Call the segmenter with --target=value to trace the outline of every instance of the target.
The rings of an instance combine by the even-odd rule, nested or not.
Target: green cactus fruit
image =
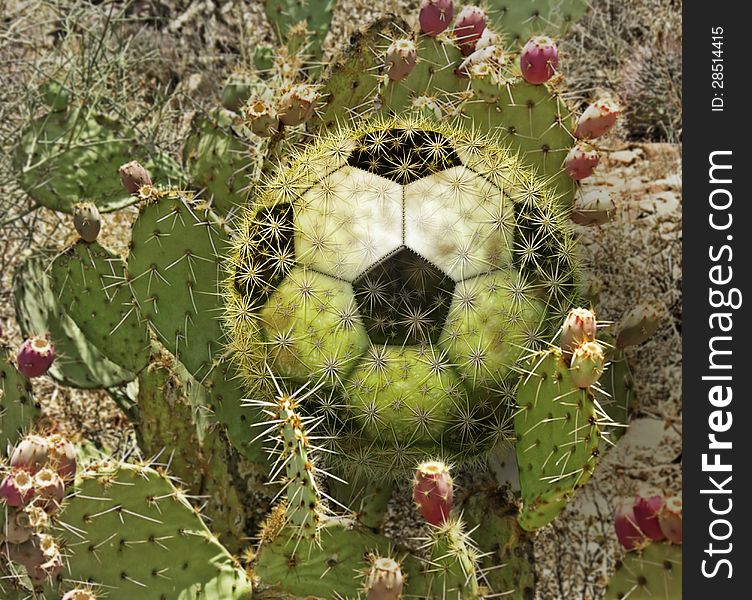
[[[55,380],[64,385],[81,388],[109,388],[135,380],[135,373],[112,361],[87,337],[55,293],[51,275],[46,273],[54,254],[41,249],[20,263],[14,275],[13,289],[17,319],[24,337],[48,334],[56,348],[56,359],[47,373]],[[95,339],[101,339],[104,333],[98,330],[94,334]],[[139,357],[133,356],[128,361],[137,362]],[[95,328],[96,324],[88,323],[87,328]],[[120,310],[120,306],[113,305],[111,309]]]
[[[18,372],[13,363],[13,358],[11,349],[0,342],[0,456],[5,456],[8,449],[13,447],[26,431],[30,430],[39,413],[39,406],[33,398],[31,384],[29,380]]]
[[[192,121],[191,132],[186,140],[183,150],[183,161],[190,175],[192,184],[203,191],[202,195],[208,199],[212,210],[221,215],[228,215],[240,205],[245,204],[248,191],[252,186],[254,174],[260,166],[260,156],[255,146],[246,141],[235,129],[233,125],[236,116],[224,110],[218,110],[208,114],[197,114]]]
[[[69,111],[52,112],[32,122],[23,133],[13,155],[13,165],[21,187],[40,205],[63,212],[73,213],[74,205],[85,198],[95,202],[100,212],[113,211],[133,203],[136,199],[123,190],[117,176],[118,167],[136,157],[149,169],[158,184],[180,183],[183,177],[178,165],[166,155],[149,148],[121,123],[103,115],[82,108]]]
[[[518,410],[513,421],[518,440],[516,447],[523,506],[520,516],[520,525],[526,530],[531,531],[547,524],[562,510],[575,491],[589,479],[595,467],[601,434],[595,402],[589,391],[576,386],[572,379],[572,373],[558,348],[546,352],[534,354],[531,358],[517,392]]]
[[[534,596],[536,584],[535,562],[533,536],[521,528],[518,521],[518,507],[513,495],[500,489],[479,490],[468,495],[459,506],[465,522],[474,542],[481,553],[478,566],[481,582],[489,589],[491,597],[496,596],[513,600],[528,600]]]
[[[617,327],[616,346],[620,349],[641,344],[646,341],[655,334],[665,317],[665,308],[656,301],[643,301],[635,306],[623,316]]]
[[[182,491],[176,488],[165,474],[151,468],[127,464],[98,463],[91,466],[78,477],[73,494],[68,499],[61,514],[58,532],[66,554],[66,574],[63,581],[87,582],[106,591],[106,597],[111,600],[126,600],[142,596],[147,589],[150,597],[177,600],[245,600],[251,598],[251,582],[229,554],[209,531]],[[62,593],[54,589],[47,597],[58,598]]]
[[[159,456],[159,460],[169,465],[170,474],[182,482],[190,493],[203,499],[203,515],[211,521],[212,530],[230,551],[240,551],[239,539],[244,536],[245,510],[234,486],[229,466],[230,458],[219,428],[207,411],[208,395],[202,386],[190,377],[165,351],[152,356],[148,366],[139,373],[138,418],[136,425],[140,449],[148,456]]]
[[[61,308],[75,323],[91,345],[98,349],[114,363],[133,373],[140,371],[148,363],[150,342],[146,325],[140,318],[125,277],[125,264],[117,255],[95,242],[79,241],[60,253],[49,266],[51,289]]]
[[[643,549],[627,553],[617,564],[616,572],[608,584],[605,595],[606,600],[680,600],[682,596],[682,546],[665,543],[652,543]]]
[[[528,167],[534,170],[553,187],[562,206],[570,206],[574,198],[576,185],[561,167],[573,143],[574,117],[554,85],[535,85],[524,82],[512,59],[507,59],[497,47],[489,46],[479,51],[478,64],[469,64],[449,38],[420,36],[417,41],[417,63],[410,73],[398,82],[380,76],[390,40],[404,38],[405,24],[399,20],[386,18],[376,22],[354,37],[350,46],[333,61],[322,82],[323,105],[319,114],[312,119],[310,129],[317,131],[334,128],[338,123],[355,121],[368,114],[402,115],[431,99],[438,109],[440,121],[456,117],[457,125],[475,131],[494,134]]]
[[[383,474],[409,470],[428,454],[456,463],[477,461],[505,435],[512,405],[496,401],[498,390],[518,376],[513,367],[525,350],[542,342],[569,307],[576,285],[572,242],[547,188],[539,184],[516,160],[492,142],[449,127],[399,120],[373,123],[325,137],[269,183],[240,226],[231,262],[234,274],[226,284],[228,332],[251,396],[270,399],[274,394],[268,371],[297,385],[318,380],[317,392],[300,404],[303,414],[321,416],[334,461],[355,471],[370,470]]]
[[[267,0],[264,4],[266,15],[282,42],[292,37],[297,37],[297,30],[303,23],[309,35],[304,52],[315,60],[320,60],[322,53],[322,45],[330,27],[334,8],[335,0]]]
[[[87,202],[77,203],[74,207],[74,213],[73,217],[75,229],[83,241],[88,242],[95,242],[101,229],[101,218],[99,212],[94,203]]]
[[[516,49],[522,46],[532,35],[545,34],[555,36],[560,35],[567,31],[572,24],[586,13],[590,5],[589,0],[526,0],[522,2],[504,2],[494,3],[493,7],[489,12],[489,20],[503,35],[504,42],[507,47]]]

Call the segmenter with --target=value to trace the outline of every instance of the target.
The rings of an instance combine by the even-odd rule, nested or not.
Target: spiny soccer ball
[[[229,334],[252,398],[273,395],[272,377],[292,389],[311,381],[319,385],[300,405],[305,414],[320,416],[329,438],[324,442],[344,464],[381,472],[408,469],[428,455],[460,463],[475,459],[503,438],[514,406],[515,367],[522,355],[548,341],[573,301],[575,274],[573,245],[550,191],[508,153],[489,140],[451,127],[393,119],[339,132],[317,142],[267,185],[240,228],[227,289]]]

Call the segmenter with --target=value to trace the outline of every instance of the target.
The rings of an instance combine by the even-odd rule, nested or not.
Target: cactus
[[[267,17],[282,41],[289,41],[290,33],[294,38],[298,35],[296,30],[301,24],[305,25],[308,36],[305,52],[316,60],[321,58],[323,42],[330,27],[335,0],[267,0],[264,5]]]
[[[666,543],[653,543],[642,549],[628,553],[617,565],[616,572],[609,582],[605,596],[605,600],[615,600],[627,598],[631,600],[679,600],[682,596],[682,560],[681,547]]]
[[[0,342],[0,456],[4,456],[9,448],[24,431],[30,429],[39,414],[39,407],[33,398],[30,381],[18,372],[12,360],[10,350]]]

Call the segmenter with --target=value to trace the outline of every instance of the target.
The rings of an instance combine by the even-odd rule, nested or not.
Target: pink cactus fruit
[[[0,499],[4,500],[8,506],[16,508],[25,506],[34,498],[34,483],[32,475],[27,470],[16,468],[12,468],[5,476],[0,483]]]
[[[658,518],[664,503],[663,495],[660,491],[653,489],[646,489],[640,491],[635,497],[634,501],[633,512],[638,526],[645,535],[654,541],[660,541],[666,538],[660,527]]]
[[[256,98],[243,107],[243,113],[247,121],[248,126],[252,133],[261,137],[270,137],[278,130],[279,120],[274,110],[274,108],[261,98]]]
[[[289,89],[281,98],[278,104],[277,111],[280,121],[287,126],[297,126],[307,121],[313,116],[319,96],[316,86],[309,84],[296,84]]]
[[[627,550],[631,550],[642,547],[647,543],[647,538],[637,525],[636,519],[633,510],[633,502],[625,500],[617,505],[615,513],[614,524],[617,537],[622,546]]]
[[[570,363],[575,349],[585,343],[595,341],[595,337],[597,328],[597,321],[594,311],[584,308],[575,308],[569,312],[562,327],[559,341],[565,360]]]
[[[673,496],[665,499],[664,504],[658,516],[658,520],[661,530],[670,543],[678,544],[682,544],[682,500],[678,497]]]
[[[77,588],[67,592],[62,596],[61,600],[96,600],[96,597],[92,590]]]
[[[595,139],[603,135],[607,132],[614,126],[622,108],[611,99],[599,99],[591,104],[583,113],[580,117],[575,128],[574,134],[578,139],[587,140]]]
[[[393,41],[387,50],[385,60],[386,68],[386,72],[390,80],[395,81],[400,81],[407,77],[415,67],[417,60],[417,49],[415,43],[409,39],[400,39]]]
[[[611,221],[615,217],[617,208],[611,193],[607,190],[603,189],[590,189],[578,195],[573,206],[570,214],[570,218],[574,223],[584,226],[596,226],[603,225]]]
[[[555,43],[550,37],[541,35],[531,38],[525,45],[520,56],[520,67],[523,78],[528,82],[535,85],[540,85],[550,80],[554,75],[558,66],[558,49]]]
[[[568,176],[574,180],[579,181],[592,175],[600,160],[600,158],[596,150],[587,144],[579,143],[571,148],[564,161],[564,169]]]
[[[33,434],[27,436],[17,444],[11,456],[10,462],[10,466],[24,469],[33,475],[47,464],[50,447],[48,438]]]
[[[118,171],[121,181],[123,186],[129,194],[133,194],[138,193],[140,188],[144,186],[152,186],[152,181],[149,173],[138,161],[132,161],[121,166]]]
[[[34,477],[34,487],[41,506],[50,513],[56,512],[62,503],[65,496],[65,485],[63,480],[57,472],[50,468],[42,468]]]
[[[588,388],[598,382],[604,370],[605,358],[603,349],[599,343],[595,341],[590,341],[578,346],[573,352],[571,362],[570,371],[573,383],[578,387],[582,389]]]
[[[17,365],[19,372],[28,378],[32,378],[44,375],[49,369],[55,358],[55,349],[53,343],[41,336],[35,336],[25,340],[18,351],[17,358]]]
[[[454,9],[453,0],[421,0],[419,16],[419,22],[421,31],[430,36],[434,37],[446,30],[454,15]]]
[[[485,28],[487,19],[486,13],[480,8],[476,6],[465,6],[458,15],[455,24],[453,32],[456,40],[463,55],[468,56],[475,51],[476,42],[480,39]]]
[[[47,437],[48,447],[47,456],[49,464],[63,480],[70,480],[74,479],[77,471],[77,460],[75,447],[68,439],[58,434],[54,434]]]
[[[400,600],[402,593],[404,580],[399,563],[390,558],[384,558],[378,557],[373,560],[366,582],[367,600]]]
[[[453,483],[447,465],[438,461],[428,461],[420,464],[416,470],[413,485],[413,497],[422,515],[427,522],[433,525],[442,525],[448,518],[451,512],[453,497]]]

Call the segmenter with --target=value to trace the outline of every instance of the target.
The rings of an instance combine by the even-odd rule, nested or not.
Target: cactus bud
[[[603,135],[614,126],[621,109],[614,101],[607,99],[602,99],[594,102],[583,112],[578,121],[574,134],[578,139],[589,140],[595,139]]]
[[[396,561],[390,558],[374,558],[366,583],[367,600],[400,600],[404,582],[400,566]]]
[[[25,340],[18,351],[17,358],[17,367],[20,373],[28,378],[32,378],[44,375],[49,369],[55,358],[55,349],[53,343],[41,336],[35,336]]]
[[[279,120],[286,126],[294,126],[302,124],[311,118],[314,113],[319,94],[315,86],[310,84],[296,84],[280,98],[278,109]]]
[[[660,541],[666,538],[660,527],[658,518],[665,501],[661,493],[655,490],[647,490],[638,493],[635,499],[633,510],[637,525],[645,535],[654,541]]]
[[[96,597],[92,591],[85,589],[77,588],[67,592],[62,596],[61,600],[96,600]]]
[[[90,202],[75,203],[74,209],[73,220],[75,228],[82,240],[89,243],[96,241],[101,228],[101,220],[99,212],[96,206]]]
[[[678,497],[670,497],[665,499],[662,509],[658,516],[659,525],[664,535],[671,543],[678,544],[682,544],[682,500]]]
[[[616,213],[616,205],[608,191],[602,190],[588,190],[587,192],[577,197],[570,217],[573,222],[579,225],[586,226],[597,226],[602,225],[612,220]]]
[[[409,39],[400,39],[394,41],[387,49],[385,62],[386,66],[386,72],[390,80],[395,81],[400,81],[408,76],[415,67],[417,59],[417,49],[415,43]]]
[[[77,460],[75,446],[68,440],[59,434],[55,434],[47,437],[48,448],[47,455],[50,465],[62,479],[74,479],[77,469]]]
[[[53,513],[57,511],[62,503],[65,495],[65,486],[61,477],[53,470],[49,468],[43,468],[34,477],[34,486],[42,507],[49,513]]]
[[[578,181],[592,175],[600,160],[600,158],[596,150],[587,144],[579,143],[570,149],[564,161],[564,169],[568,176],[574,180]]]
[[[141,164],[136,161],[132,161],[121,166],[118,170],[122,184],[129,194],[136,194],[142,186],[152,186],[152,181],[150,175],[146,169]]]
[[[647,539],[637,525],[632,506],[632,502],[624,501],[617,506],[615,513],[615,517],[614,524],[617,537],[622,546],[627,550],[632,550],[643,546],[647,543]]]
[[[560,337],[560,345],[565,359],[570,362],[575,349],[587,342],[591,342],[595,341],[597,326],[596,316],[593,311],[583,308],[575,308],[569,312],[562,327]]]
[[[520,58],[520,67],[523,78],[529,83],[536,85],[542,84],[550,80],[556,72],[558,65],[558,50],[554,41],[549,36],[535,36],[529,40],[523,48]]]
[[[426,34],[433,37],[446,30],[454,15],[454,11],[453,0],[421,0],[419,16],[419,22],[421,31]]]
[[[262,99],[258,98],[253,100],[243,107],[243,113],[246,119],[247,124],[252,133],[261,137],[269,137],[277,131],[279,126],[279,120],[273,108]]]
[[[33,475],[47,464],[48,459],[49,445],[48,439],[41,436],[32,434],[27,436],[18,443],[11,456],[10,461],[10,466],[24,469]]]
[[[451,511],[453,496],[453,483],[448,468],[443,462],[429,461],[418,465],[413,483],[413,497],[422,515],[427,522],[433,525],[442,525],[448,518]]]
[[[463,55],[468,56],[475,51],[476,42],[480,39],[485,28],[487,18],[485,13],[481,8],[474,6],[465,6],[460,12],[455,22],[454,32],[454,36]]]
[[[594,385],[600,378],[604,369],[605,356],[602,347],[595,341],[587,342],[576,348],[573,352],[570,369],[573,383],[578,387],[583,389]]]
[[[652,302],[645,302],[639,304],[633,308],[624,316],[619,324],[616,342],[617,348],[623,348],[640,344],[647,340],[656,332],[660,325],[663,315],[663,311],[660,306]]]
[[[34,484],[32,476],[26,471],[22,469],[14,468],[0,481],[0,499],[4,499],[7,505],[14,508],[23,507],[31,501],[34,495]]]

